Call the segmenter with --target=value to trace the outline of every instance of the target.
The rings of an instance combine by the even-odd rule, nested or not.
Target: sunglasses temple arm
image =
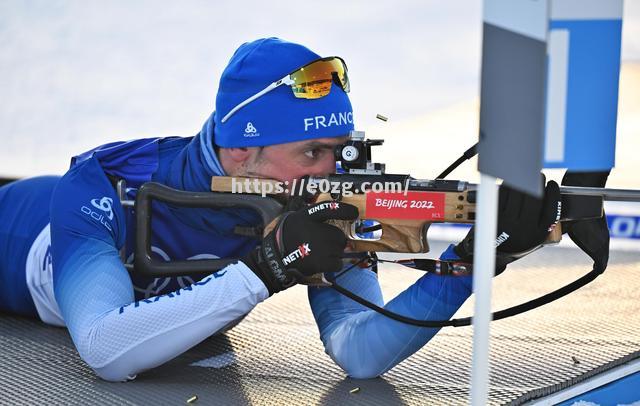
[[[293,84],[293,80],[290,79],[288,74],[287,76],[277,81],[272,83],[264,89],[243,101],[236,106],[230,111],[222,118],[221,123],[225,123],[231,116],[241,108],[260,97],[276,88],[282,84],[286,84],[289,85]]]

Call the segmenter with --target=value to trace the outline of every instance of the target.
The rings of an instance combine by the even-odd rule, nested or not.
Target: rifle
[[[336,157],[345,173],[339,173],[323,178],[305,178],[291,185],[268,179],[221,177],[212,177],[211,192],[193,192],[179,191],[160,184],[148,182],[139,189],[135,203],[126,200],[123,205],[136,206],[136,237],[134,271],[145,276],[158,277],[189,275],[207,275],[238,260],[234,258],[163,262],[153,259],[151,252],[151,202],[157,200],[176,206],[190,207],[225,208],[232,207],[253,209],[260,215],[263,224],[251,229],[236,227],[236,234],[260,237],[280,214],[292,207],[291,203],[300,204],[341,201],[357,206],[361,217],[353,222],[337,221],[331,222],[341,229],[348,238],[353,257],[370,265],[380,261],[372,252],[424,253],[429,251],[427,236],[429,225],[435,222],[470,223],[475,222],[476,185],[461,181],[442,179],[462,162],[475,154],[475,146],[466,151],[464,155],[434,180],[413,179],[410,175],[386,174],[384,164],[371,162],[371,146],[382,145],[383,140],[365,140],[364,132],[352,131],[349,141],[336,149]],[[603,200],[640,201],[640,191],[566,186],[560,188],[562,201],[560,222],[598,219],[604,215]],[[319,275],[304,282],[311,284],[330,286],[362,304],[393,318],[410,324],[428,327],[470,325],[470,318],[444,321],[429,321],[408,319],[372,304]],[[495,314],[494,319],[515,315],[557,299],[595,279],[596,275],[590,275],[540,298]],[[469,264],[429,259],[412,259],[392,262],[445,275],[455,275],[468,273]],[[562,228],[559,224],[549,235],[543,245],[558,243],[562,236]],[[393,190],[375,190],[372,185],[394,185]],[[125,185],[121,179],[117,188],[122,201]],[[515,259],[533,252],[537,247],[527,252],[514,255]]]

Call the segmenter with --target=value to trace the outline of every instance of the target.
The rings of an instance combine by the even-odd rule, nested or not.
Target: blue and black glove
[[[267,227],[268,231],[260,246],[245,256],[242,260],[264,283],[271,295],[294,285],[301,278],[324,272],[338,272],[342,266],[342,258],[347,242],[346,235],[338,228],[324,222],[328,220],[355,220],[358,216],[358,210],[355,206],[339,202],[324,202],[301,208],[296,211],[289,211],[279,217],[272,223],[273,227]]]
[[[519,191],[504,184],[499,187],[498,215],[496,245],[496,275],[504,271],[507,264],[539,247],[545,240],[561,216],[561,198],[558,184],[554,181],[548,181],[544,190],[544,196],[540,199]],[[466,237],[453,248],[454,253],[464,262],[473,262],[473,252],[475,227],[472,227]],[[542,174],[542,182],[545,183],[545,178]]]

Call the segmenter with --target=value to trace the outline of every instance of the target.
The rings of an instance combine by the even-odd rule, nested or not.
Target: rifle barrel
[[[616,189],[608,188],[588,187],[566,186],[560,187],[560,193],[565,194],[587,195],[594,196],[602,196],[605,201],[617,201],[640,202],[640,190],[628,189]]]
[[[354,184],[359,184],[360,181],[374,182],[387,181],[392,181],[404,183],[409,180],[408,186],[410,190],[448,191],[459,192],[465,190],[473,192],[477,191],[479,185],[463,181],[439,179],[434,180],[409,178],[409,175],[397,175],[393,174],[373,175],[358,175],[340,174],[330,176],[329,180],[342,181],[347,180]],[[640,190],[636,189],[622,189],[591,187],[565,186],[561,186],[559,191],[563,194],[577,195],[600,196],[606,201],[615,201],[640,202]],[[324,178],[311,178],[312,181],[322,180]]]
[[[632,189],[619,189],[609,188],[589,187],[567,186],[561,186],[560,189],[561,194],[577,195],[600,196],[606,201],[640,202],[640,190]],[[477,184],[468,184],[467,186],[469,191],[477,191]]]

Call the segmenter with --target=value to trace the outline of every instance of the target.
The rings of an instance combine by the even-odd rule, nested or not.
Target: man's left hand
[[[506,269],[506,264],[516,259],[519,255],[534,249],[542,244],[560,219],[561,209],[561,198],[558,184],[554,181],[549,181],[546,185],[543,198],[537,198],[512,188],[504,184],[500,186],[498,206],[498,218],[496,244],[497,257],[496,264],[496,275]],[[473,262],[474,226],[463,240],[454,247],[454,251],[464,262]],[[543,185],[546,179],[542,174]]]

